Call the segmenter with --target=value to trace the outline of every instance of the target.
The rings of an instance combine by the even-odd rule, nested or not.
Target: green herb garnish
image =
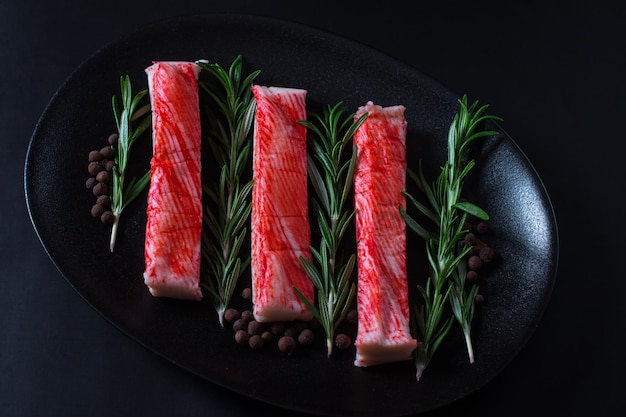
[[[217,106],[217,113],[208,105],[209,146],[221,170],[219,178],[212,187],[206,186],[202,188],[215,205],[216,210],[205,207],[203,219],[211,235],[203,233],[202,253],[209,267],[202,285],[208,290],[212,302],[218,314],[219,323],[223,326],[224,314],[229,305],[239,278],[250,262],[250,257],[242,260],[239,253],[247,233],[246,224],[252,209],[250,197],[253,182],[244,180],[244,172],[250,160],[251,150],[250,134],[253,124],[256,104],[251,91],[253,81],[261,71],[256,70],[242,80],[242,57],[238,55],[227,71],[217,64],[198,61],[198,65],[218,82],[201,81],[200,84]]]
[[[468,214],[487,221],[489,215],[475,204],[461,200],[464,180],[475,164],[474,160],[467,161],[469,145],[477,139],[498,133],[479,129],[487,119],[502,120],[495,116],[484,114],[487,105],[479,107],[477,100],[468,106],[467,97],[463,96],[459,101],[460,109],[454,118],[448,133],[448,157],[432,187],[426,180],[420,163],[417,175],[410,171],[410,175],[424,194],[430,206],[426,206],[410,195],[405,193],[416,209],[436,225],[437,231],[432,233],[400,208],[401,213],[409,227],[425,240],[430,273],[425,287],[417,286],[425,304],[414,309],[413,330],[420,343],[415,356],[416,364],[416,376],[419,380],[437,349],[448,333],[455,318],[464,332],[470,362],[474,363],[474,357],[471,336],[471,326],[474,310],[474,297],[479,287],[475,284],[466,292],[464,260],[471,248],[462,246],[461,241],[468,230],[464,229]],[[454,317],[445,317],[444,313],[449,301]]]
[[[338,256],[341,241],[356,212],[345,208],[352,187],[357,155],[357,148],[349,145],[355,132],[367,117],[367,112],[354,121],[354,114],[342,119],[344,110],[341,101],[334,106],[328,106],[324,109],[323,116],[313,115],[316,123],[302,120],[298,121],[314,133],[311,143],[313,156],[308,156],[307,171],[318,199],[312,199],[320,235],[319,249],[312,247],[313,262],[300,256],[300,260],[309,278],[317,289],[317,302],[310,300],[298,289],[294,287],[295,292],[323,327],[327,340],[327,355],[332,355],[334,334],[337,326],[344,318],[354,297],[356,285],[350,280],[355,263],[355,254],[351,254],[345,262]],[[348,159],[346,155],[350,148],[352,154]]]
[[[146,187],[150,179],[150,174],[149,170],[137,180],[135,176],[126,184],[126,172],[129,162],[132,146],[135,142],[151,125],[151,116],[142,117],[150,111],[150,103],[138,108],[140,101],[149,93],[147,89],[140,91],[136,96],[132,97],[132,88],[130,79],[127,75],[120,77],[121,99],[121,105],[115,94],[112,98],[112,106],[118,130],[118,141],[111,147],[114,153],[114,160],[115,164],[112,171],[112,185],[110,193],[112,212],[114,216],[110,240],[110,251],[113,252],[117,237],[120,217],[123,211]],[[133,122],[143,117],[134,128]]]

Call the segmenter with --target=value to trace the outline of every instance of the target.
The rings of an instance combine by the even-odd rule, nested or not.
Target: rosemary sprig
[[[114,153],[114,160],[115,164],[112,171],[112,185],[110,193],[112,212],[114,216],[110,240],[110,251],[113,252],[117,237],[120,217],[123,211],[146,187],[150,179],[150,174],[149,170],[138,179],[134,177],[126,183],[126,172],[129,162],[132,146],[135,142],[151,125],[151,117],[145,114],[150,111],[150,103],[138,107],[141,101],[148,93],[147,89],[142,90],[133,97],[130,77],[127,75],[120,77],[121,103],[115,95],[112,98],[112,106],[118,132],[118,141],[111,146]],[[133,129],[133,122],[141,118]]]
[[[212,187],[206,186],[202,188],[215,205],[215,213],[210,207],[205,207],[203,217],[210,234],[203,233],[202,246],[203,256],[208,265],[207,275],[203,280],[203,287],[208,290],[212,302],[218,314],[219,323],[223,326],[224,314],[229,305],[239,278],[250,262],[250,257],[243,259],[239,254],[247,233],[246,224],[251,212],[252,205],[249,197],[252,189],[253,180],[245,181],[244,172],[250,160],[251,148],[250,132],[253,125],[256,104],[251,91],[253,81],[261,71],[256,70],[242,79],[242,58],[240,54],[234,60],[227,71],[218,64],[201,61],[196,62],[217,82],[200,81],[201,86],[217,106],[216,112],[208,105],[209,146],[221,170],[219,178]]]
[[[484,114],[489,105],[478,106],[478,101],[473,102],[468,108],[466,95],[460,102],[460,110],[455,117],[448,138],[448,163],[446,167],[449,171],[448,177],[448,188],[450,195],[447,202],[453,204],[448,210],[459,210],[463,212],[459,224],[464,225],[468,215],[484,220],[488,220],[490,215],[473,203],[461,201],[461,195],[465,176],[475,165],[474,159],[466,162],[470,143],[480,138],[497,134],[495,131],[487,131],[478,129],[487,119],[502,120],[496,116]],[[471,337],[471,325],[474,313],[474,298],[478,290],[478,284],[472,284],[466,293],[466,262],[460,262],[452,274],[450,299],[453,312],[463,331],[470,363],[474,363],[473,343]],[[466,255],[471,248],[466,248],[462,253]]]
[[[312,114],[316,123],[300,119],[299,123],[305,126],[313,133],[311,143],[313,157],[309,154],[307,166],[308,174],[317,197],[312,200],[320,235],[319,249],[312,247],[313,262],[300,256],[301,264],[317,290],[317,302],[308,299],[298,288],[294,287],[295,292],[323,327],[327,341],[327,356],[331,356],[333,349],[333,341],[336,328],[345,316],[354,297],[356,286],[350,280],[355,263],[355,253],[351,254],[345,262],[339,256],[340,244],[347,229],[355,214],[355,210],[347,210],[345,206],[352,186],[357,154],[356,146],[351,147],[351,156],[347,158],[350,143],[355,132],[367,117],[367,112],[354,121],[354,114],[342,119],[344,110],[343,103],[339,102],[333,106],[327,106],[323,112],[323,116]]]
[[[426,287],[417,286],[425,303],[419,308],[415,308],[413,329],[420,339],[420,345],[417,350],[416,359],[416,376],[418,381],[439,346],[448,333],[453,322],[453,317],[444,317],[445,308],[449,301],[454,317],[461,327],[464,334],[470,362],[474,363],[474,357],[471,336],[471,324],[474,312],[474,297],[478,290],[476,283],[466,292],[465,267],[464,259],[471,249],[460,244],[467,231],[464,227],[468,214],[487,221],[489,215],[475,204],[461,200],[464,180],[475,164],[474,160],[466,161],[470,143],[480,138],[493,135],[498,132],[479,129],[487,119],[502,120],[495,116],[485,114],[488,105],[479,106],[477,100],[468,106],[467,97],[463,96],[459,101],[460,107],[459,111],[455,116],[449,130],[447,160],[444,164],[437,179],[431,186],[426,180],[420,163],[417,174],[408,172],[425,195],[430,207],[422,204],[409,194],[405,193],[416,209],[437,225],[437,232],[433,233],[421,225],[400,208],[401,213],[410,228],[425,240],[430,272],[430,276],[426,283]]]

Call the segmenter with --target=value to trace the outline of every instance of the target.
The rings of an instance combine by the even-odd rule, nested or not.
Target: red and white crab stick
[[[301,320],[311,320],[312,314],[297,296],[292,287],[296,286],[309,300],[313,299],[313,285],[300,263],[300,255],[311,261],[309,217],[308,213],[306,128],[297,121],[306,119],[306,90],[281,87],[270,87],[255,85],[251,88],[257,103],[253,142],[253,181],[251,225],[251,259],[253,313],[256,320],[262,322]]]
[[[356,111],[355,119],[365,112],[370,114],[354,135],[354,142],[358,150],[358,158],[354,179],[356,222],[358,281],[357,286],[357,307],[358,317],[355,366],[363,367],[409,359],[418,342],[410,335],[406,254],[406,224],[399,211],[398,206],[406,207],[404,194],[406,179],[406,123],[403,106],[382,107],[369,102]]]
[[[155,62],[146,69],[152,110],[153,154],[151,161],[151,179],[148,193],[147,220],[145,242],[145,264],[144,281],[153,296],[193,300],[200,300],[202,296],[200,285],[200,258],[202,222],[201,155],[201,135],[197,78],[201,67],[192,62]]]

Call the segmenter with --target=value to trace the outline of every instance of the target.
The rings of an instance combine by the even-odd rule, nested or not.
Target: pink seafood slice
[[[358,158],[354,179],[356,222],[358,279],[357,288],[357,308],[358,316],[355,366],[363,367],[410,359],[417,342],[410,334],[407,273],[406,266],[406,224],[399,212],[398,206],[406,207],[404,194],[406,179],[406,121],[404,116],[405,106],[380,107],[370,101],[356,111],[355,120],[365,112],[370,114],[354,136],[354,142],[358,150]]]
[[[308,214],[306,128],[296,121],[306,119],[306,90],[280,87],[270,87],[255,85],[251,88],[257,103],[254,128],[252,213],[251,218],[252,281],[253,311],[255,319],[262,322],[301,320],[311,320],[312,314],[295,294],[293,287],[297,287],[308,299],[313,300],[313,286],[300,263],[300,255],[311,260],[310,239],[310,228]]]
[[[201,147],[201,135],[198,90],[198,78],[200,67],[193,62],[156,62],[144,70],[148,76],[149,92],[152,110],[153,154],[151,161],[151,177],[148,195],[147,218],[144,253],[145,261],[144,281],[153,296],[193,300],[200,300],[202,296],[200,285],[200,250],[202,226]]]

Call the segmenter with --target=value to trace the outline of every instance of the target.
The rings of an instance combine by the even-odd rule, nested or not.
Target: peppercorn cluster
[[[282,353],[290,356],[295,354],[299,349],[310,347],[315,341],[321,326],[317,320],[306,321],[298,320],[283,322],[262,323],[254,319],[251,303],[251,289],[247,287],[242,290],[242,297],[247,303],[248,308],[240,310],[233,307],[228,308],[224,314],[224,321],[232,326],[235,342],[242,345],[246,345],[253,350],[261,350],[272,344]],[[352,339],[347,333],[338,333],[335,338],[335,344],[338,349],[344,350],[352,347]],[[346,314],[345,323],[352,325],[356,324],[356,310],[351,310]]]
[[[462,244],[471,249],[467,256],[467,267],[466,280],[470,283],[474,283],[478,281],[479,277],[479,272],[483,271],[486,265],[492,262],[495,257],[495,252],[492,247],[486,243],[485,238],[489,231],[489,225],[484,221],[474,223],[469,222],[464,226],[468,231],[465,235]],[[484,301],[484,295],[477,293],[475,299],[476,303],[480,303]]]
[[[91,209],[91,214],[94,218],[98,218],[103,224],[111,224],[114,220],[114,215],[111,210],[110,190],[110,186],[113,168],[115,166],[113,146],[117,143],[118,137],[118,133],[113,133],[107,138],[108,144],[100,149],[90,151],[88,155],[88,169],[89,176],[86,181],[86,186],[93,194],[96,200]]]

